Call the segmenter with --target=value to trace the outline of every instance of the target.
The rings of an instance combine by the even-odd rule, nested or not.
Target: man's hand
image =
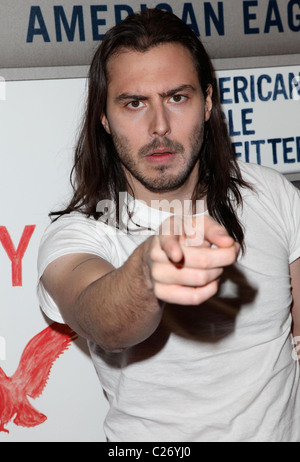
[[[148,263],[155,296],[165,302],[186,305],[198,305],[215,295],[218,289],[218,281],[225,267],[235,263],[240,247],[221,225],[208,216],[203,216],[201,237],[192,235],[187,236],[185,231],[178,232],[178,223],[172,221],[179,218],[172,217],[169,224],[170,234],[162,232],[154,237],[148,255]],[[165,224],[161,227],[161,231],[166,228]]]
[[[236,259],[238,248],[232,239],[222,227],[209,217],[205,217],[203,224],[196,227],[185,227],[183,231],[180,230],[180,220],[175,223],[175,230],[169,231],[163,225],[159,235],[151,237],[138,246],[121,268],[116,269],[108,262],[92,254],[70,254],[58,258],[48,265],[42,277],[43,284],[59,308],[66,323],[80,335],[93,341],[106,351],[117,352],[142,342],[155,331],[161,320],[164,302],[186,305],[198,305],[214,295],[217,290],[219,278],[224,266],[232,264]],[[176,219],[172,218],[170,224]]]

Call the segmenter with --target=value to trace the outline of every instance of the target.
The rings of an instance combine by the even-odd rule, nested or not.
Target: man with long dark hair
[[[67,208],[56,213],[42,240],[39,255],[39,298],[42,309],[53,320],[67,323],[80,335],[87,338],[93,360],[110,405],[105,422],[105,432],[109,441],[300,441],[299,372],[291,337],[299,333],[300,291],[300,203],[299,192],[280,174],[270,169],[236,161],[222,114],[211,61],[201,43],[191,29],[173,14],[154,9],[130,16],[109,31],[95,54],[90,70],[87,109],[75,154],[73,177],[74,195]]]

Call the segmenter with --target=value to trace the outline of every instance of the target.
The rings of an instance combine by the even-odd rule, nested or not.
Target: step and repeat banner
[[[299,39],[300,21],[300,7],[299,0],[219,0],[185,2],[174,0],[167,2],[143,1],[111,1],[87,0],[74,2],[70,0],[53,1],[45,0],[31,1],[1,0],[0,29],[0,64],[2,75],[18,79],[22,76],[69,76],[83,76],[92,56],[94,48],[101,40],[107,29],[121,21],[130,13],[150,7],[155,7],[173,12],[186,22],[204,42],[210,55],[218,68],[229,69],[247,67],[299,64],[300,43]]]
[[[85,102],[88,66],[95,50],[108,28],[123,20],[130,13],[150,6],[172,11],[185,21],[203,41],[214,62],[223,111],[237,156],[243,160],[268,166],[286,175],[291,181],[299,182],[300,173],[300,0],[238,0],[181,2],[94,1],[0,0],[0,305],[0,442],[105,441],[102,426],[108,407],[89,356],[85,342],[68,329],[45,318],[39,309],[36,293],[37,274],[36,265],[39,242],[49,221],[48,213],[67,203],[71,193],[69,182],[74,147]]]

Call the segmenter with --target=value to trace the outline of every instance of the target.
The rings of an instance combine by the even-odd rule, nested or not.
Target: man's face
[[[170,43],[157,46],[144,53],[127,50],[112,56],[108,62],[108,74],[109,78],[106,113],[101,120],[106,131],[111,134],[128,180],[136,192],[144,188],[151,192],[174,191],[188,182],[194,187],[197,179],[199,152],[203,141],[204,122],[209,119],[212,104],[210,87],[204,99],[191,54],[186,48],[179,44]]]

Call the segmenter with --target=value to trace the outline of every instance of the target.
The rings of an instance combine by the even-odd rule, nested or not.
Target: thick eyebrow
[[[135,101],[139,100],[140,101],[146,100],[149,98],[147,97],[142,95],[126,93],[122,93],[113,100],[117,103],[121,103],[125,101]]]
[[[162,98],[169,97],[181,92],[195,92],[196,90],[194,86],[186,84],[185,84],[176,88],[160,94],[160,95]]]
[[[127,93],[126,92],[119,95],[115,98],[115,103],[120,103],[126,101],[144,101],[149,99],[150,98],[144,95],[143,95]],[[178,93],[183,91],[194,92],[196,90],[194,86],[186,84],[179,86],[175,88],[159,94],[161,96],[160,97],[164,98],[172,96]]]

